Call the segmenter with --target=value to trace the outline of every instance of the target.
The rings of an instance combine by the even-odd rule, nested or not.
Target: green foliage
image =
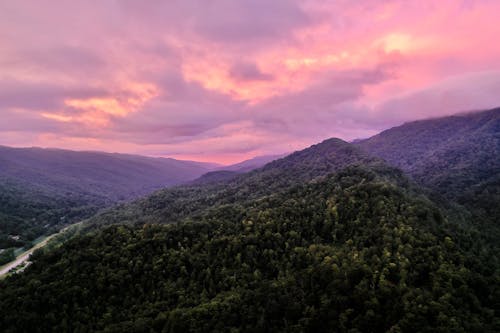
[[[70,239],[62,246],[45,253],[38,252],[27,271],[0,282],[0,325],[5,332],[42,332],[51,331],[102,332],[439,332],[494,332],[498,327],[498,275],[479,275],[467,266],[468,259],[457,247],[455,237],[443,231],[447,223],[434,205],[408,188],[400,186],[390,175],[392,171],[351,167],[330,176],[256,199],[213,206],[197,217],[197,221],[162,225],[118,225]]]
[[[102,207],[102,203],[88,203],[84,201],[72,200],[68,199],[56,194],[50,195],[34,191],[33,188],[28,188],[15,184],[5,182],[0,185],[0,248],[21,247],[26,247],[35,239],[42,235],[47,235],[53,233],[62,226],[83,218],[86,218],[96,213],[99,206]]]
[[[234,203],[240,204],[282,191],[301,183],[309,182],[350,166],[363,166],[377,169],[380,176],[387,172],[391,178],[403,183],[408,183],[397,169],[387,167],[380,159],[371,157],[357,147],[338,139],[330,139],[306,149],[294,153],[284,158],[273,161],[262,168],[242,175],[234,175],[226,179],[205,182],[203,176],[200,183],[190,185],[164,189],[131,204],[121,205],[92,218],[88,225],[92,227],[118,223],[167,223],[193,220],[198,218],[211,208]]]
[[[15,259],[14,251],[15,250],[11,248],[9,249],[2,250],[2,252],[0,252],[0,266],[1,266]]]

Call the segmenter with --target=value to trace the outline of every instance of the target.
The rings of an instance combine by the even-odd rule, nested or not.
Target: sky
[[[408,121],[500,106],[500,24],[500,1],[491,0],[361,0],[357,1],[295,0],[86,0],[82,1],[42,0],[0,0],[0,144],[19,147],[34,146],[130,153],[229,164],[255,156],[291,152],[332,137],[348,140],[363,138]]]

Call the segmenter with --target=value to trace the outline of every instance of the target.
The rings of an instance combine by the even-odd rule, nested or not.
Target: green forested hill
[[[90,332],[443,332],[496,332],[500,326],[498,315],[500,300],[498,266],[486,264],[492,253],[487,249],[481,254],[472,253],[467,245],[476,241],[475,234],[465,227],[458,228],[399,171],[368,155],[359,148],[337,139],[332,139],[269,164],[255,171],[224,180],[163,190],[137,202],[121,206],[91,219],[87,225],[87,232],[46,253],[38,253],[33,263],[25,272],[0,282],[0,326],[7,332],[67,331]]]
[[[213,207],[199,221],[171,225],[113,226],[96,233],[77,237],[51,252],[39,255],[25,273],[0,282],[0,323],[5,332],[87,331],[120,332],[448,332],[493,332],[498,328],[494,312],[499,292],[493,276],[481,275],[473,271],[451,237],[441,230],[445,221],[436,207],[392,178],[393,169],[350,167],[330,176],[243,204],[230,204]]]

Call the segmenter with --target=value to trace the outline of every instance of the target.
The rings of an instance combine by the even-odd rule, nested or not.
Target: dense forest
[[[409,123],[357,144],[331,139],[272,162],[261,168],[244,174],[225,172],[208,175],[188,185],[165,189],[132,203],[123,204],[92,217],[64,241],[34,254],[32,264],[23,273],[10,276],[0,282],[0,326],[4,332],[37,332],[60,331],[89,332],[500,332],[500,269],[497,239],[499,233],[497,200],[499,191],[498,153],[499,109],[473,114],[427,121],[433,130],[423,134],[432,153],[419,151],[418,141],[426,122]],[[456,132],[476,137],[480,141],[454,139],[443,145],[443,140]],[[395,163],[397,156],[408,162]]]
[[[169,225],[115,226],[70,240],[62,247],[37,257],[28,271],[5,281],[0,296],[1,326],[12,331],[41,332],[48,331],[163,332],[329,332],[333,331],[420,332],[492,332],[499,327],[494,309],[500,296],[494,276],[484,276],[472,271],[467,258],[457,247],[452,237],[441,230],[446,221],[434,205],[391,179],[389,169],[380,174],[378,170],[351,167],[312,183],[294,187],[280,194],[270,195],[243,205],[235,203],[212,208],[199,221]]]
[[[22,247],[30,247],[33,240],[42,235],[47,235],[53,233],[62,226],[66,225],[78,220],[89,217],[96,213],[98,209],[103,207],[103,203],[97,202],[88,202],[65,198],[64,196],[55,194],[51,195],[47,194],[32,187],[27,187],[7,182],[3,182],[0,186],[0,249],[6,249]],[[0,258],[0,265],[10,260]]]

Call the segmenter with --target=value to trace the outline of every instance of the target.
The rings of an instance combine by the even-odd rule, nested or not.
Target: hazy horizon
[[[158,158],[175,159],[180,161],[193,162],[212,164],[217,167],[223,167],[235,165],[257,158],[262,157],[278,156],[282,157],[292,153],[295,151],[299,151],[310,146],[335,137],[326,137],[317,141],[291,151],[278,152],[274,153],[257,155],[250,155],[250,156],[240,160],[233,160],[229,162],[222,163],[210,160],[200,159],[202,160],[181,158],[173,156],[151,155],[143,154],[140,152],[132,153],[108,150],[97,150],[79,149],[63,148],[48,146],[42,146],[2,145],[0,142],[0,147],[3,146],[10,148],[28,149],[32,148],[39,149],[69,150],[79,152],[89,152],[96,153],[133,155],[154,158]],[[423,118],[411,120],[386,128],[384,128],[372,135],[376,135],[386,130],[404,125],[406,123],[421,120],[428,120],[443,117],[441,116],[431,116]],[[484,110],[467,110],[449,114],[455,116],[467,115],[475,112],[486,111]],[[371,136],[366,137],[361,137],[348,140],[348,142],[358,142],[370,138]]]

